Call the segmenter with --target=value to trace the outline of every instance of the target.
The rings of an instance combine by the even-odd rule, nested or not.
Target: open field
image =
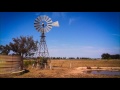
[[[12,75],[9,75],[9,77],[14,78],[120,78],[120,76],[116,76],[102,75],[96,75],[92,74],[82,73],[82,71],[87,69],[87,67],[98,67],[96,68],[105,67],[120,67],[120,60],[51,60],[52,69],[51,70],[48,68],[44,69],[32,68],[32,65],[28,65],[27,63],[28,67],[26,69],[30,71],[21,75],[16,76]],[[29,64],[32,64],[33,61],[32,60],[30,61],[24,60],[24,64],[29,62]],[[7,78],[8,76],[3,75],[5,76],[0,75],[2,76],[0,76],[1,78],[3,77]],[[83,68],[79,69],[81,68],[79,67],[85,67]]]
[[[71,67],[74,67],[72,68],[77,67],[88,67],[86,66],[95,67],[120,67],[120,60],[51,60],[52,65],[58,67],[56,66],[66,67],[66,68],[70,66],[70,62],[71,63]]]

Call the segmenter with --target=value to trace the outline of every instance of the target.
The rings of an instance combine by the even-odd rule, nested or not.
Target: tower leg
[[[36,53],[37,62],[39,63],[41,68],[44,68],[45,62],[47,65],[47,61],[49,58],[49,54],[46,42],[44,33],[42,33],[41,36],[40,42],[38,46],[38,49]]]

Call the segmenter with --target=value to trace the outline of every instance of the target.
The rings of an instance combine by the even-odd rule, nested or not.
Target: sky
[[[40,37],[41,33],[36,30],[34,26],[34,22],[37,17],[41,15],[46,15],[51,18],[53,22],[58,21],[59,23],[59,27],[57,27],[53,26],[51,30],[49,32],[45,33],[46,37],[46,41],[50,57],[82,57],[97,58],[101,58],[102,53],[116,54],[120,54],[120,12],[0,12],[0,45],[5,45],[10,43],[8,42],[12,42],[12,38],[15,38],[21,36],[33,36],[33,39],[36,40],[40,41]]]

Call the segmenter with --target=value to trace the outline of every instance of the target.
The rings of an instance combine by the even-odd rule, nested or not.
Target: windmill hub
[[[44,27],[44,23],[42,23],[43,28]]]

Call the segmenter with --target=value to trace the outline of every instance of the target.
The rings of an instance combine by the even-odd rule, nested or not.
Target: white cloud
[[[75,22],[76,19],[74,18],[70,18],[69,21],[69,25],[70,25],[74,22]]]
[[[69,19],[68,25],[69,24],[70,25],[78,20],[82,19],[80,18],[82,17],[78,17],[72,18],[74,17],[70,18]]]

